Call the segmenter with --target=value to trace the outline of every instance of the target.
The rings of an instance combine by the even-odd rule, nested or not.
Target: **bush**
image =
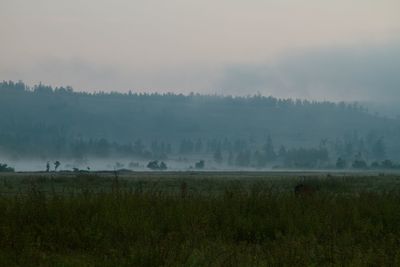
[[[346,160],[343,159],[339,157],[337,160],[336,164],[336,168],[341,169],[343,169],[347,167],[347,163]]]
[[[381,164],[382,168],[389,169],[395,168],[395,167],[394,163],[390,160],[383,160]]]
[[[200,160],[200,161],[195,163],[195,168],[198,169],[204,169],[205,165],[205,164],[204,160]]]
[[[15,171],[14,168],[10,167],[6,164],[4,164],[0,163],[0,172],[13,172]]]
[[[367,169],[367,167],[368,167],[366,162],[363,160],[355,160],[352,165],[353,168],[356,169]]]
[[[152,170],[165,170],[167,169],[167,165],[162,161],[160,163],[156,160],[154,161],[150,161],[147,166],[147,168],[151,169]]]

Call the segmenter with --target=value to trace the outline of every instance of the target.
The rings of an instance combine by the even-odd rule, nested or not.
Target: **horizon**
[[[344,100],[316,99],[304,98],[282,97],[271,95],[265,95],[258,91],[258,92],[252,94],[242,95],[227,94],[223,92],[216,93],[198,92],[189,92],[159,91],[149,91],[130,89],[129,90],[117,91],[109,90],[101,91],[92,90],[92,91],[76,89],[69,85],[54,86],[50,84],[45,84],[40,82],[37,84],[27,84],[23,81],[2,80],[2,82],[10,83],[8,82],[17,83],[22,82],[25,87],[31,91],[33,91],[36,86],[42,85],[46,87],[50,87],[54,91],[61,88],[70,89],[75,93],[82,93],[90,95],[101,94],[105,94],[138,95],[142,94],[147,95],[161,95],[159,96],[170,95],[183,96],[188,97],[192,95],[197,96],[209,97],[238,98],[252,98],[256,97],[269,98],[273,98],[279,100],[283,100],[300,101],[322,103],[326,102],[330,103],[339,104],[343,103],[346,104],[356,104],[361,106],[369,112],[377,114],[376,115],[398,119],[400,115],[400,109],[395,102],[393,104],[387,103],[382,104],[378,102],[370,101]]]

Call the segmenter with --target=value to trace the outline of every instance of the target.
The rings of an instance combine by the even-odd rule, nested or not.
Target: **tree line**
[[[211,158],[215,163],[235,166],[270,167],[276,165],[291,167],[310,167],[334,165],[339,158],[350,167],[355,159],[361,159],[369,163],[376,161],[381,162],[387,159],[395,161],[400,160],[400,124],[398,120],[382,117],[370,112],[359,103],[337,103],[290,99],[281,99],[256,95],[244,97],[191,94],[187,95],[170,93],[160,94],[104,92],[76,92],[70,87],[53,87],[41,84],[30,87],[22,82],[4,81],[0,83],[0,154],[14,159],[23,158],[76,158],[95,157],[104,158],[117,156],[153,160],[164,160],[174,157],[184,158],[194,154],[200,159]]]

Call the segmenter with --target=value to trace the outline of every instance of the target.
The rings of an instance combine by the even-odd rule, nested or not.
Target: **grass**
[[[247,176],[237,174],[194,177],[184,174],[171,176],[159,174],[146,177],[142,174],[132,178],[118,178],[89,175],[74,177],[21,176],[4,178],[0,190],[4,193],[0,199],[0,261],[2,266],[367,266],[400,266],[400,194],[399,177],[393,176],[377,177],[313,177],[307,178]],[[319,189],[314,196],[295,197],[292,189],[295,184],[304,181]]]

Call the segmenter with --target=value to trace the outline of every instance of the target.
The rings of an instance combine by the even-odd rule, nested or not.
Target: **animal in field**
[[[308,185],[301,183],[294,187],[294,192],[296,196],[309,196],[313,195],[316,191],[316,188],[314,186]]]

